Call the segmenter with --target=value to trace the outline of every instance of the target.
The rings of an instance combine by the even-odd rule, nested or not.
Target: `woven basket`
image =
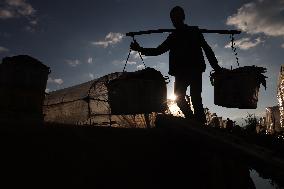
[[[214,87],[214,103],[217,105],[230,108],[249,109],[257,109],[258,95],[260,85],[255,75],[245,72],[245,73],[228,71],[223,73],[215,73],[211,75],[211,80]]]

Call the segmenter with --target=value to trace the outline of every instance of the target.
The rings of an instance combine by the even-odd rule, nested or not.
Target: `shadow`
[[[134,129],[99,127],[84,127],[78,128],[70,126],[55,125],[50,127],[21,131],[4,131],[0,133],[2,154],[1,158],[4,163],[1,169],[3,183],[9,183],[9,187],[15,185],[28,186],[80,186],[91,186],[97,188],[209,188],[227,189],[232,188],[253,188],[249,174],[249,169],[243,158],[236,154],[226,153],[215,144],[196,140],[177,130],[168,128]]]

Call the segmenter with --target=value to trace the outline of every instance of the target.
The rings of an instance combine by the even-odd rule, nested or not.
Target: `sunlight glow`
[[[174,100],[169,99],[168,104],[169,109],[171,114],[175,116],[182,117],[184,117],[183,113],[181,111]]]
[[[176,96],[175,94],[171,94],[169,97],[170,100],[175,101],[177,97]]]

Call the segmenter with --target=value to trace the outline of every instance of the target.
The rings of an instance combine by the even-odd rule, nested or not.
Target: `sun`
[[[184,117],[183,113],[182,113],[177,105],[176,101],[177,97],[176,95],[172,94],[167,98],[169,99],[168,104],[169,110],[171,114],[175,116]]]
[[[175,101],[177,97],[175,94],[171,94],[169,97],[170,100]]]

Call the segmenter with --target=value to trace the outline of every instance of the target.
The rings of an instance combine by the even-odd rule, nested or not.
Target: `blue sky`
[[[209,74],[212,69],[208,63],[206,72],[203,77],[203,105],[220,116],[234,118],[247,116],[247,112],[259,114],[265,113],[265,107],[277,105],[276,92],[277,83],[280,67],[283,61],[284,43],[284,0],[240,0],[236,1],[220,0],[194,0],[188,1],[174,0],[146,0],[142,1],[134,0],[51,0],[47,1],[29,0],[0,0],[0,58],[22,54],[27,54],[38,59],[51,68],[52,72],[48,81],[47,90],[52,91],[78,84],[104,75],[109,73],[122,71],[125,60],[128,52],[131,39],[125,36],[125,32],[163,28],[172,28],[169,16],[169,12],[174,6],[179,5],[185,9],[186,17],[185,22],[190,25],[197,25],[201,28],[214,29],[237,29],[242,30],[242,34],[236,36],[236,42],[240,66],[256,65],[268,68],[267,91],[260,87],[258,108],[254,110],[229,109],[214,105],[214,90],[209,81]],[[205,38],[213,49],[221,66],[228,68],[237,68],[234,55],[231,49],[226,47],[230,40],[228,35],[210,34],[205,34]],[[145,62],[147,66],[156,68],[166,75],[168,71],[168,53],[157,57],[146,57]],[[141,45],[147,47],[154,47],[158,45],[166,38],[168,34],[154,34],[135,38]],[[130,59],[130,63],[127,67],[127,71],[134,71],[141,68],[141,62],[134,52]],[[173,94],[173,77],[168,87],[168,94]]]

